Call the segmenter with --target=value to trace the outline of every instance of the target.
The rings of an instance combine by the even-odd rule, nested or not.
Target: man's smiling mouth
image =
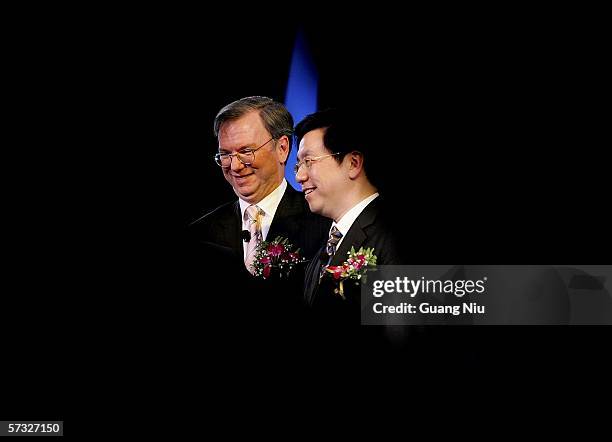
[[[311,193],[315,190],[316,190],[316,187],[309,187],[305,189],[303,189],[303,192],[305,196]]]
[[[238,179],[245,178],[252,175],[255,172],[251,172],[251,173],[243,175],[231,175],[236,179]]]

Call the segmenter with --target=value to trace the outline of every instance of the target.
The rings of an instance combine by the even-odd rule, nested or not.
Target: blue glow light
[[[293,52],[291,62],[288,81],[285,98],[285,104],[289,111],[292,115],[296,124],[308,114],[315,112],[317,108],[318,74],[303,31],[300,29],[297,33]],[[288,182],[297,190],[301,190],[301,188],[295,179],[293,169],[296,162],[297,147],[294,142],[290,156],[288,160],[285,175]]]

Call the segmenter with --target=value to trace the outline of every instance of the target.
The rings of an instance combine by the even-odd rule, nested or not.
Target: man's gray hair
[[[227,105],[220,110],[214,120],[214,136],[218,137],[220,128],[225,122],[232,121],[242,117],[252,111],[258,111],[264,126],[274,139],[278,139],[285,134],[289,139],[289,153],[292,146],[293,120],[291,115],[283,104],[275,101],[270,98],[261,96],[252,96],[237,100]]]

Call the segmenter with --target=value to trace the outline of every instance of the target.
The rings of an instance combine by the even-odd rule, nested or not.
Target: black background
[[[294,34],[300,26],[306,32],[320,75],[319,107],[346,106],[371,116],[371,125],[361,130],[375,140],[386,160],[384,188],[386,196],[396,201],[408,215],[405,234],[412,237],[413,253],[419,263],[462,262],[512,264],[609,261],[605,208],[606,175],[602,149],[603,114],[600,104],[604,74],[599,29],[544,16],[517,19],[503,18],[458,22],[434,14],[425,18],[389,20],[375,24],[324,19],[265,27],[257,37],[249,31],[212,36],[212,47],[205,52],[188,31],[172,51],[172,65],[183,71],[177,84],[174,121],[182,135],[176,145],[181,157],[177,201],[180,226],[234,196],[210,158],[216,146],[211,127],[215,113],[228,102],[247,95],[266,95],[282,101]],[[610,337],[610,327],[485,327],[443,331],[441,339],[431,341],[432,353],[449,353],[446,367],[437,360],[419,361],[412,373],[428,372],[438,380],[462,378],[479,389],[526,388],[532,392],[580,380],[588,391],[608,374],[609,362],[605,348]],[[262,347],[257,373],[274,385],[317,385],[322,391],[352,385],[362,392],[368,388],[360,384],[362,373],[381,368],[389,382],[398,379],[388,371],[409,373],[415,362],[397,355],[363,354],[356,369],[347,373],[342,386],[323,368],[340,357],[304,347],[279,332],[279,341]],[[274,370],[275,362],[290,359],[296,378]],[[247,391],[260,391],[251,377],[238,384]],[[273,323],[261,327],[274,329]]]
[[[346,106],[372,115],[370,127],[363,129],[364,135],[373,136],[386,160],[384,190],[407,207],[420,257],[439,259],[485,259],[502,260],[527,257],[534,263],[548,258],[590,261],[603,238],[604,182],[600,103],[603,69],[596,27],[588,32],[534,20],[519,25],[513,21],[448,26],[447,22],[437,23],[432,17],[419,25],[390,22],[388,26],[364,26],[332,21],[298,23],[246,38],[242,34],[217,37],[206,51],[198,43],[197,35],[181,34],[169,52],[174,82],[162,123],[171,132],[164,152],[179,160],[178,170],[171,178],[179,178],[180,190],[177,195],[184,219],[191,219],[233,197],[209,158],[215,147],[210,123],[221,106],[244,95],[266,95],[283,101],[293,40],[297,26],[305,29],[320,75],[319,107]]]
[[[190,384],[200,394],[224,376],[218,369],[212,379],[193,368],[203,356],[207,367],[219,367],[219,356],[244,347],[229,339],[224,321],[213,322],[200,342],[198,327],[183,329],[175,325],[198,318],[200,289],[181,281],[182,235],[185,224],[234,196],[212,159],[216,146],[211,124],[217,111],[228,102],[249,95],[266,95],[283,102],[293,41],[298,27],[305,30],[320,76],[319,106],[350,106],[372,116],[372,125],[363,131],[377,139],[387,160],[384,192],[410,214],[405,233],[413,237],[415,262],[422,264],[461,262],[505,264],[600,263],[609,260],[604,130],[604,70],[600,28],[592,18],[530,11],[509,16],[492,12],[483,20],[468,11],[459,18],[452,11],[377,13],[361,20],[310,13],[300,19],[253,15],[208,21],[187,11],[149,11],[82,12],[80,20],[49,19],[48,11],[29,11],[18,20],[11,48],[16,136],[6,164],[18,165],[9,176],[9,228],[12,249],[2,331],[4,341],[16,354],[3,358],[3,418],[64,419],[83,403],[100,402],[110,390],[116,404],[124,397],[176,399],[186,414]],[[461,347],[463,372],[501,383],[551,385],[579,378],[591,388],[608,373],[609,327],[501,327],[461,330],[450,340]],[[238,359],[250,376],[232,378],[242,391],[271,392],[280,380],[303,394],[315,377],[289,377],[287,366],[271,367],[279,358],[276,344]],[[292,359],[310,368],[325,366],[321,355],[310,349]],[[288,338],[277,344],[296,356],[302,349]],[[359,376],[352,372],[344,388]]]

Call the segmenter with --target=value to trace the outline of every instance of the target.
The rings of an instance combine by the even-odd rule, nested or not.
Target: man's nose
[[[296,176],[296,181],[301,184],[303,184],[308,178],[308,174],[307,174],[304,166],[303,166],[299,168],[297,173]]]
[[[233,157],[229,157],[231,158],[231,170],[234,171],[238,171],[246,167],[238,158],[237,156]]]

